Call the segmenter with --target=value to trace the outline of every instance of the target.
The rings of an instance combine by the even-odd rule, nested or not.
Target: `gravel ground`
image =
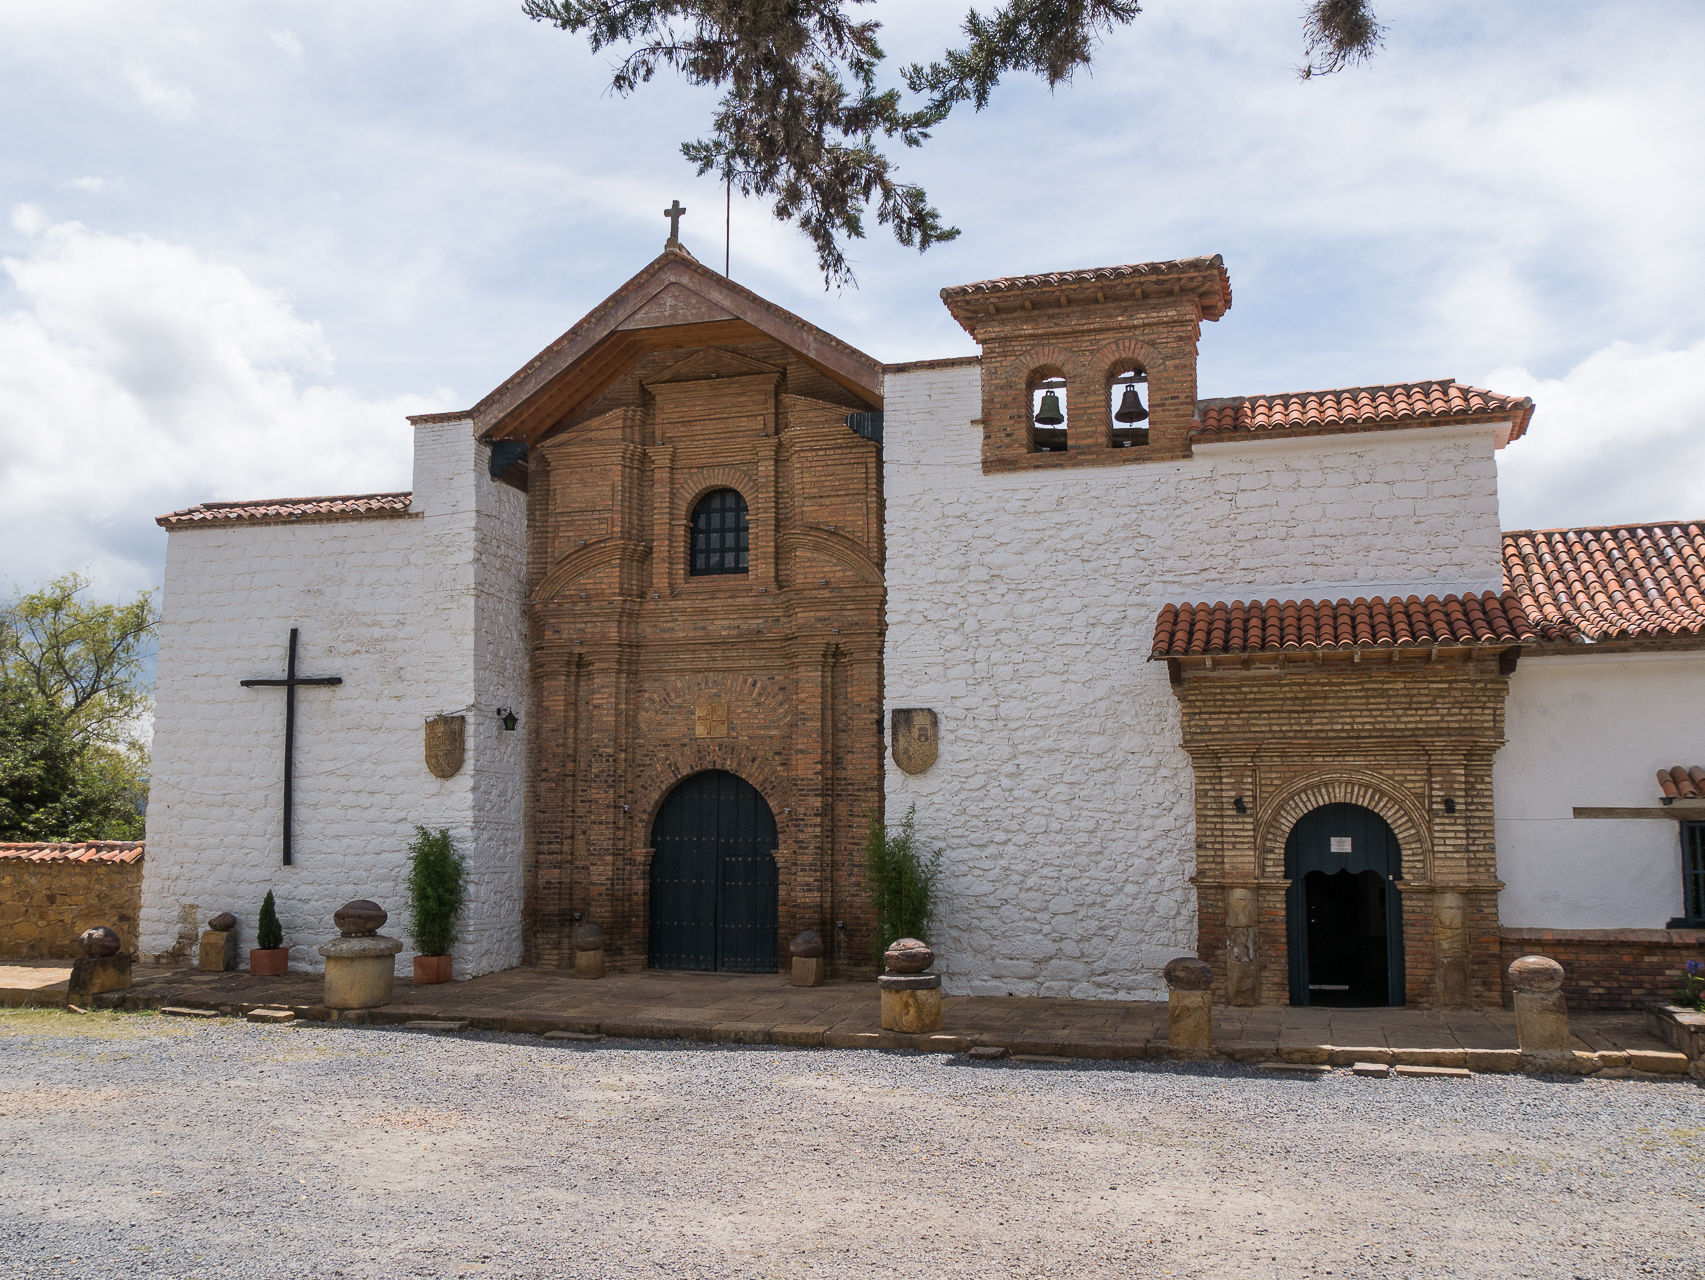
[[[382,1028],[274,1027],[125,1015],[0,1010],[0,1275],[46,1277],[531,1277],[1056,1276],[1699,1277],[1705,1274],[1705,1092],[1694,1084],[1486,1076],[1465,1080],[1358,1079],[1343,1069],[1313,1080],[1275,1078],[1250,1068],[1128,1064],[974,1065],[950,1056],[606,1042],[589,1047],[493,1033],[447,1037]]]

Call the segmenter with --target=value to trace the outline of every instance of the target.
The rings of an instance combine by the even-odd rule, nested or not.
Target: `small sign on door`
[[[1347,836],[1335,836],[1330,838],[1330,853],[1352,853],[1352,838]]]

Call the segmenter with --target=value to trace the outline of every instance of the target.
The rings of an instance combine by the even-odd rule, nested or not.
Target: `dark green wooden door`
[[[1394,1006],[1406,1003],[1401,898],[1396,882],[1402,875],[1400,847],[1388,824],[1373,811],[1351,804],[1334,804],[1315,809],[1297,822],[1286,843],[1289,970],[1291,1005]]]
[[[649,963],[652,968],[764,973],[777,973],[778,880],[775,856],[778,835],[772,811],[757,790],[733,773],[717,770],[691,775],[675,787],[659,810],[652,829]]]

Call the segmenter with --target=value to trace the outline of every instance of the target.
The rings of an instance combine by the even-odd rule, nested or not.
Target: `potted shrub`
[[[448,982],[452,975],[451,948],[455,941],[454,922],[463,904],[465,865],[447,828],[432,832],[417,825],[415,838],[410,847],[409,899],[410,915],[410,936],[418,953],[413,959],[414,981],[418,984]]]
[[[878,961],[894,942],[907,937],[929,943],[936,910],[936,889],[942,867],[943,851],[924,838],[917,830],[916,805],[912,805],[896,829],[888,829],[873,812],[866,840],[867,887],[875,910],[876,930],[870,942]]]
[[[288,949],[283,946],[283,935],[276,911],[273,893],[269,890],[260,909],[256,927],[257,947],[250,951],[250,972],[255,975],[268,976],[283,974],[288,970]]]

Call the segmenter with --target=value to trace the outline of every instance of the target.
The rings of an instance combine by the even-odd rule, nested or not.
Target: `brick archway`
[[[1425,815],[1407,794],[1379,775],[1365,771],[1345,771],[1316,774],[1295,780],[1264,804],[1256,826],[1256,847],[1260,877],[1271,881],[1285,878],[1284,851],[1291,830],[1303,816],[1327,804],[1342,803],[1357,805],[1380,815],[1390,826],[1403,852],[1406,879],[1431,880],[1432,852]]]

